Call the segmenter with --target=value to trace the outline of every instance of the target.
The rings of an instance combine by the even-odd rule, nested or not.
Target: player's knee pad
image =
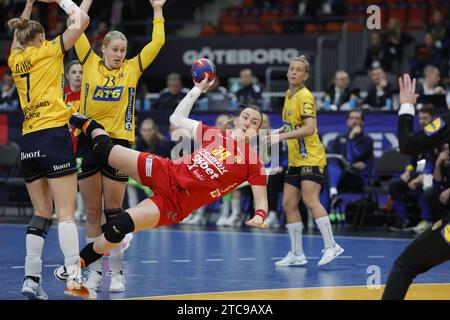
[[[107,164],[108,164],[108,160],[109,156],[114,145],[111,141],[110,137],[107,135],[99,135],[94,138],[93,141],[92,147],[94,152],[100,159],[102,163]]]
[[[104,234],[106,240],[112,243],[117,243],[121,242],[127,233],[133,232],[135,228],[134,223],[131,217],[127,211],[123,211],[108,223],[107,223]]]
[[[30,221],[28,226],[27,233],[28,234],[32,234],[45,238],[50,227],[52,223],[52,220],[48,219],[35,215],[34,215]]]
[[[108,223],[116,217],[116,216],[124,211],[122,208],[117,208],[113,209],[104,209],[105,219],[106,217],[106,222]]]

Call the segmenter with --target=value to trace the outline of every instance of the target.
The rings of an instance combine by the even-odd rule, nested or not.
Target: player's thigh
[[[27,183],[26,184],[27,189],[33,206],[34,214],[42,217],[50,219],[52,214],[53,208],[53,203],[52,196],[47,179],[44,177],[37,180]]]
[[[136,207],[125,210],[129,213],[132,218],[135,225],[135,232],[140,230],[151,229],[157,226],[160,218],[160,211],[157,205],[149,198],[139,203]]]
[[[119,145],[115,145],[111,151],[110,156],[109,154],[108,164],[112,167],[118,170],[122,171],[128,175],[133,179],[140,183],[140,179],[138,173],[138,160],[140,152]]]

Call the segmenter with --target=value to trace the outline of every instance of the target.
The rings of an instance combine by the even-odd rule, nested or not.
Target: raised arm
[[[406,74],[404,76],[399,78],[400,98],[400,102],[401,106],[399,111],[398,130],[398,135],[400,151],[402,154],[414,155],[436,147],[442,143],[450,140],[450,112],[436,119],[423,130],[416,132],[415,133],[413,124],[415,112],[414,105],[416,102],[417,96],[415,93],[415,79],[411,80],[410,75]]]
[[[166,0],[149,0],[154,12],[153,27],[152,37],[151,42],[146,45],[141,51],[137,57],[139,62],[139,66],[142,73],[151,63],[152,63],[163,46],[165,42],[164,17],[163,19],[163,7]]]
[[[80,9],[87,14],[88,14],[90,8],[92,4],[92,0],[83,0],[81,4],[80,5]]]
[[[176,127],[184,129],[188,129],[192,137],[194,137],[199,123],[198,121],[188,118],[194,103],[198,98],[202,92],[206,92],[208,88],[212,85],[213,81],[209,83],[207,74],[201,83],[195,83],[195,85],[183,99],[178,105],[169,119],[170,123]]]
[[[90,19],[88,15],[84,12],[71,0],[38,0],[41,2],[51,3],[54,2],[58,4],[69,16],[68,21],[69,26],[63,34],[62,38],[64,45],[64,50],[67,51],[73,47],[75,43],[80,37],[89,25]]]
[[[21,18],[30,19],[32,11],[32,10],[35,0],[27,0],[26,3],[25,7],[21,15]],[[11,44],[11,50],[22,47],[17,39],[17,30],[14,31],[12,46]]]

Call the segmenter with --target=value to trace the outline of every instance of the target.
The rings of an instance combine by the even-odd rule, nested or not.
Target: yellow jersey
[[[326,164],[326,155],[322,144],[319,138],[317,124],[316,114],[317,110],[314,97],[310,91],[305,86],[291,96],[291,92],[289,88],[286,93],[282,116],[286,131],[296,130],[304,125],[304,118],[314,118],[314,122],[315,129],[312,135],[303,137],[296,139],[287,139],[288,151],[288,165],[297,167],[300,166],[318,166],[323,169]]]
[[[93,52],[86,35],[82,35],[75,45],[75,49],[83,68],[83,75],[80,104],[80,112],[85,115],[91,117],[104,126],[106,130],[112,138],[126,140],[132,143],[135,139],[135,107],[136,89],[138,81],[143,72],[155,58],[165,42],[164,25],[164,20],[161,16],[153,19],[153,28],[152,41],[136,56],[129,60],[125,60],[119,69],[111,70],[106,67],[100,57]]]
[[[62,35],[51,41],[44,41],[40,47],[17,48],[13,49],[9,58],[8,63],[15,81],[20,101],[21,108],[24,115],[24,119],[22,130],[22,135],[41,130],[65,125],[68,121],[71,114],[63,99],[64,68],[63,60],[65,52]]]

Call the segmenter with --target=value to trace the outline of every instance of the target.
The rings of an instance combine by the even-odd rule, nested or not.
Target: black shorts
[[[285,177],[285,182],[290,184],[297,188],[301,188],[301,181],[312,181],[317,183],[322,186],[324,182],[324,177],[323,170],[318,166],[301,166],[299,167],[288,167]]]
[[[99,172],[104,176],[105,176],[112,180],[125,182],[128,181],[128,175],[108,165],[103,165],[97,155],[93,152],[91,144],[92,140],[83,134],[78,135],[78,142],[76,156],[76,164],[78,180],[82,180],[83,179],[91,176]],[[111,139],[112,143],[123,146],[128,148],[131,146],[127,140],[117,139]]]
[[[56,178],[71,174],[76,172],[75,158],[71,136],[68,128],[65,124],[65,126],[41,130],[26,134],[20,139],[21,157],[21,168],[26,182],[30,183],[43,177],[52,178]]]

